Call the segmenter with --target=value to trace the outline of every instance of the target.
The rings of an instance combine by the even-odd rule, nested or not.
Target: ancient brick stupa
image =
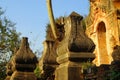
[[[15,71],[13,73],[10,80],[37,80],[37,79],[34,73],[33,72],[36,67],[37,62],[38,62],[36,57],[33,53],[29,47],[28,38],[24,37],[23,38],[21,42],[20,48],[19,49],[13,57],[13,66],[15,67]]]

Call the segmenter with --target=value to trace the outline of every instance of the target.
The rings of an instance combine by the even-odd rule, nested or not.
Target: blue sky
[[[43,49],[43,48],[42,44],[45,39],[46,25],[49,21],[48,16],[46,5],[46,0],[0,0],[0,6],[4,9],[2,10],[6,10],[5,14],[7,17],[7,18],[16,23],[16,27],[15,25],[17,31],[22,33],[21,37],[27,37],[29,38],[29,42],[31,42],[31,47],[33,51],[40,50],[38,51],[42,51]],[[55,17],[64,16],[64,15],[68,15],[73,11],[74,11],[84,16],[88,14],[89,8],[89,3],[88,1],[90,0],[52,0],[53,4],[53,8]]]

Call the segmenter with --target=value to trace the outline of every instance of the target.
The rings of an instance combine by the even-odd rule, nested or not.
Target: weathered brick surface
[[[88,35],[94,42],[96,46],[96,48],[94,52],[96,56],[95,60],[94,61],[95,64],[97,65],[106,64],[110,64],[112,60],[113,60],[111,56],[114,46],[119,45],[119,32],[118,32],[120,24],[119,26],[119,19],[117,18],[118,14],[116,12],[117,9],[119,9],[119,6],[117,6],[116,1],[117,0],[114,0],[114,2],[109,1],[111,0],[97,0],[93,2],[91,0],[90,5],[90,12],[86,22],[87,26],[88,27],[86,32]],[[103,29],[104,27],[104,31],[103,31],[99,29]],[[119,0],[118,4],[120,2]],[[89,21],[90,20],[92,21]]]

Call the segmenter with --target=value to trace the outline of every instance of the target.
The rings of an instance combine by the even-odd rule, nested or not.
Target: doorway
[[[107,64],[109,62],[107,50],[106,37],[106,27],[104,22],[100,22],[98,25],[97,29],[97,33],[98,37],[97,36],[98,40],[98,50],[99,52],[98,51],[99,56],[99,60],[100,64]]]

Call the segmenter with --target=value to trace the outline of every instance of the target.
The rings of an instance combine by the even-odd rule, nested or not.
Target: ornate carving
[[[65,26],[64,24],[65,32],[65,36],[61,42],[60,41],[57,48],[57,52],[58,56],[66,53],[67,52],[93,52],[95,47],[95,46],[92,40],[85,34],[85,29],[84,31],[83,25],[86,25],[82,23],[84,22],[81,20],[84,18],[75,12],[73,12],[70,16],[65,19]]]
[[[37,57],[34,55],[32,51],[29,47],[28,39],[24,37],[23,38],[21,42],[21,45],[18,51],[17,52],[14,57],[14,60],[16,64],[15,66],[17,70],[18,68],[18,70],[23,68],[24,71],[24,69],[27,70],[25,69],[30,70],[34,70],[36,66],[37,61]],[[22,67],[22,65],[23,65],[23,66]],[[33,66],[33,67],[32,68],[32,66]]]
[[[95,47],[95,46],[92,40],[89,38],[88,37],[85,33],[85,30],[83,29],[83,25],[82,21],[83,17],[78,14],[74,12],[70,15],[71,21],[72,24],[71,25],[71,30],[69,38],[69,42],[68,47],[69,45],[69,50],[73,52],[93,52]]]

